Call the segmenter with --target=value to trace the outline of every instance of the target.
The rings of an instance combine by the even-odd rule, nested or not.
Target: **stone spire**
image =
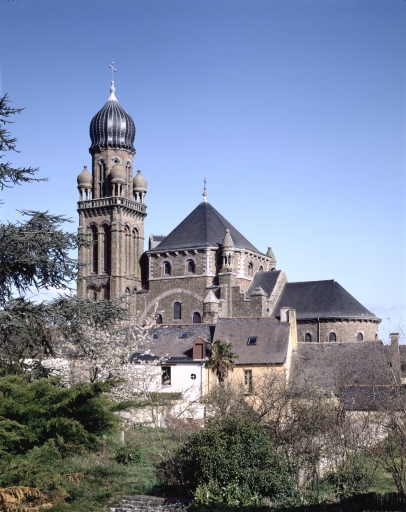
[[[271,247],[270,248],[269,246],[266,254],[270,259],[269,266],[269,270],[275,270],[276,268],[276,260],[273,251]]]
[[[221,247],[222,265],[223,265],[222,272],[232,272],[234,263],[234,243],[230,233],[230,229],[226,229],[226,230]]]
[[[203,305],[203,320],[202,318],[203,323],[216,323],[218,316],[219,302],[212,290],[210,290],[205,299]]]

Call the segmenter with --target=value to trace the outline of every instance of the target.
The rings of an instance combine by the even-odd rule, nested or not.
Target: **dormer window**
[[[257,343],[257,337],[255,336],[251,336],[253,337],[249,337],[247,343],[249,345],[256,345]]]
[[[193,359],[196,360],[203,360],[205,357],[205,345],[204,341],[200,338],[198,338],[194,341],[193,348]]]

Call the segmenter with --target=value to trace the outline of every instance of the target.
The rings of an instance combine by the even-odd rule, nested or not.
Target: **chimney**
[[[297,329],[296,314],[296,310],[292,308],[288,307],[282,307],[280,310],[280,322],[289,322],[290,326],[290,334],[292,342],[292,350],[297,350]]]
[[[390,336],[391,345],[393,345],[399,342],[399,333],[391,333]]]

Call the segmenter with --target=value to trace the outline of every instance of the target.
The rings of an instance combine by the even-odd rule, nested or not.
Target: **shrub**
[[[128,443],[116,449],[115,454],[115,459],[118,464],[123,464],[125,465],[130,464],[134,464],[140,461],[140,456],[139,449],[136,445],[132,443]]]
[[[181,492],[194,493],[199,502],[228,503],[234,494],[238,502],[249,504],[260,501],[264,496],[281,501],[296,494],[290,473],[282,457],[276,454],[270,439],[256,422],[249,422],[240,418],[226,417],[219,421],[211,422],[203,429],[191,435],[183,446],[169,459],[160,464],[158,471],[161,479],[166,485],[178,487]]]

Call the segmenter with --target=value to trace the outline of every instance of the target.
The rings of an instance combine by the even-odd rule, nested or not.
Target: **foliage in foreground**
[[[209,423],[207,427],[191,435],[171,459],[164,461],[159,468],[159,476],[165,484],[183,492],[193,493],[197,503],[208,505],[219,503],[226,503],[232,505],[244,505],[259,504],[264,496],[280,501],[296,495],[290,472],[281,456],[276,454],[270,439],[257,423],[244,421],[240,418],[225,417],[221,422]]]
[[[100,436],[105,433],[111,431],[117,423],[118,419],[113,412],[113,405],[109,402],[104,393],[112,389],[114,382],[81,383],[68,388],[60,387],[58,379],[40,379],[29,382],[29,374],[25,376],[8,376],[0,378],[0,449],[3,456],[7,455],[22,454],[35,447],[40,447],[52,439],[60,446],[82,447],[86,449],[93,449],[98,446]]]

